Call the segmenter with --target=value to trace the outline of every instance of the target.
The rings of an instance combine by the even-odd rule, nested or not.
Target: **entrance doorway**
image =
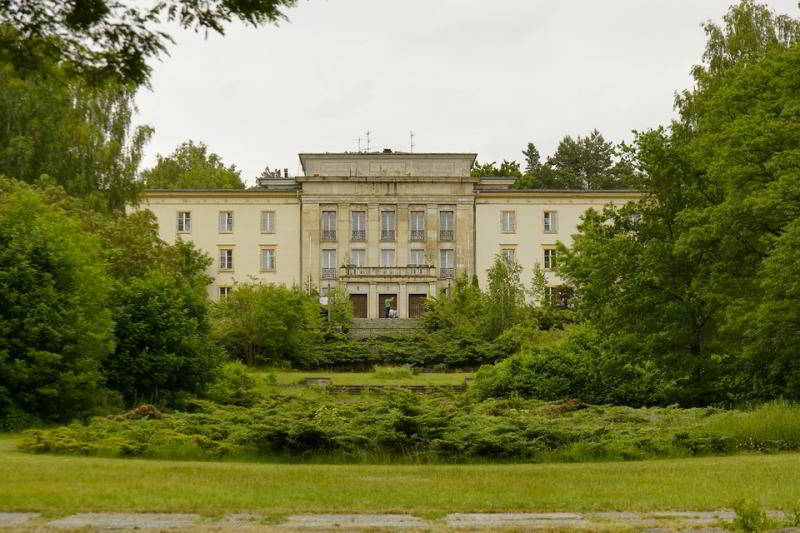
[[[388,318],[386,311],[386,301],[389,300],[390,302],[390,308],[396,312],[397,308],[397,298],[396,294],[379,294],[379,302],[378,309],[380,318]]]
[[[366,294],[350,294],[350,299],[353,309],[353,314],[354,318],[368,318],[368,300]]]
[[[424,305],[426,298],[426,294],[409,294],[408,298],[409,300],[409,318],[417,318],[421,317],[424,312]]]

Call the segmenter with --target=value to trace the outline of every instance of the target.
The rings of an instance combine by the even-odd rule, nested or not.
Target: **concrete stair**
[[[360,339],[381,336],[401,336],[416,333],[422,329],[422,320],[418,319],[403,319],[397,318],[383,319],[373,319],[355,318],[349,334],[352,339]]]

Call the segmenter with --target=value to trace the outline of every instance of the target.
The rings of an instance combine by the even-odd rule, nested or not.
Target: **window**
[[[261,233],[275,233],[275,211],[262,211],[261,214],[261,222],[260,220]]]
[[[322,228],[321,241],[336,241],[336,211],[322,211]]]
[[[367,262],[366,259],[366,251],[362,249],[351,250],[351,262],[354,266],[361,267],[365,267]]]
[[[440,250],[440,278],[445,279],[453,279],[455,270],[454,265],[454,250]]]
[[[502,231],[504,233],[514,233],[516,230],[515,211],[502,211],[501,215]]]
[[[507,262],[511,263],[515,262],[515,249],[513,248],[504,248],[500,251],[502,256]]]
[[[218,288],[218,299],[222,299],[230,295],[231,291],[232,291],[232,287],[228,286],[221,286],[219,287]]]
[[[233,211],[219,211],[219,232],[228,233],[233,232],[233,226],[234,220],[233,215]]]
[[[328,280],[337,278],[336,251],[335,249],[330,249],[326,250],[322,250],[322,279],[326,279]]]
[[[410,241],[425,241],[425,211],[411,211],[410,216]]]
[[[556,268],[556,250],[551,248],[546,248],[548,249],[544,249],[544,269],[549,270]]]
[[[260,255],[260,269],[263,271],[274,271],[276,268],[276,253],[275,249],[271,248],[262,248]]]
[[[380,266],[384,267],[388,267],[395,266],[395,249],[382,249],[380,252]]]
[[[182,233],[187,233],[191,232],[191,212],[186,211],[182,211],[177,213],[177,232]]]
[[[386,241],[395,241],[395,215],[394,211],[382,211],[381,216],[381,240]]]
[[[420,249],[411,249],[409,257],[409,266],[425,266],[425,251]]]
[[[442,241],[452,241],[454,236],[454,211],[440,211],[440,232],[439,239]]]
[[[351,213],[352,231],[352,241],[366,241],[366,213],[363,211],[354,211]]]
[[[557,213],[554,211],[545,211],[543,221],[543,229],[545,233],[557,233]]]
[[[229,248],[220,248],[219,251],[219,270],[233,270],[233,249]]]
[[[572,307],[572,302],[574,295],[574,291],[571,287],[564,285],[559,286],[549,286],[545,288],[545,301],[550,305],[562,308],[564,309]]]

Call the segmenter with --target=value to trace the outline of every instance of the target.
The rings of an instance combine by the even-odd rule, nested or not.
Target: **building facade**
[[[550,285],[560,284],[553,271],[557,260],[554,246],[559,241],[569,246],[583,211],[638,199],[637,191],[511,190],[512,178],[477,178],[469,175],[477,154],[467,153],[341,153],[299,154],[304,176],[262,179],[256,188],[245,190],[178,190],[148,191],[139,207],[151,210],[158,219],[161,238],[167,241],[190,240],[213,257],[211,297],[224,297],[237,283],[255,281],[317,288],[322,294],[339,285],[349,293],[356,317],[382,317],[388,303],[400,319],[420,316],[426,298],[448,290],[456,276],[477,274],[481,287],[486,285],[486,273],[499,253],[513,258],[523,266],[523,280],[530,281],[535,264],[541,265]]]

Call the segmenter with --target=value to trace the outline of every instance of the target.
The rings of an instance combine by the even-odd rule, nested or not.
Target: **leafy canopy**
[[[241,178],[240,171],[234,165],[226,166],[218,155],[208,151],[208,147],[202,142],[196,144],[190,140],[178,146],[173,153],[165,157],[159,154],[157,158],[157,163],[153,168],[143,171],[141,175],[146,188],[151,189],[244,189],[245,185]]]

